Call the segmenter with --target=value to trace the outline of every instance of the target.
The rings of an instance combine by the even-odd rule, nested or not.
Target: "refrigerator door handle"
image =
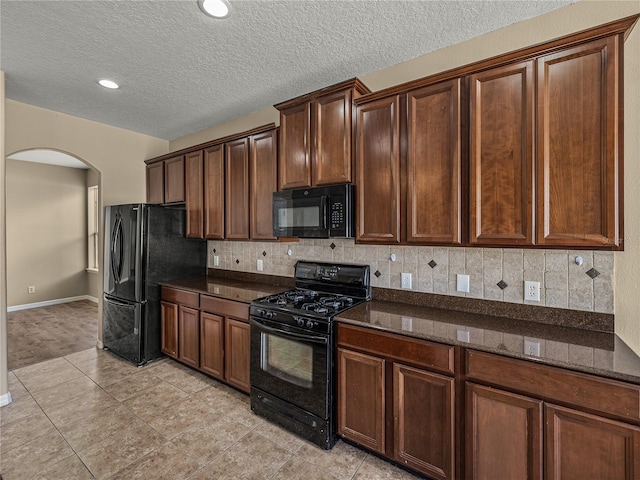
[[[124,247],[124,239],[123,224],[122,217],[118,216],[115,232],[114,250],[117,242],[119,253],[117,261],[117,265],[114,269],[114,278],[117,284],[119,284],[122,278],[123,263]],[[113,257],[115,262],[115,254]]]
[[[118,237],[118,226],[121,217],[117,216],[115,222],[111,237],[110,252],[110,266],[114,282],[116,285],[118,282],[117,270],[116,263],[116,244]]]

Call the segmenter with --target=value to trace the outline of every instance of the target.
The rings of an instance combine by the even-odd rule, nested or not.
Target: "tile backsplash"
[[[411,273],[413,291],[562,308],[612,314],[614,310],[614,295],[613,286],[614,256],[612,252],[559,250],[407,246],[390,246],[356,245],[353,239],[302,239],[294,243],[275,242],[208,241],[208,267],[247,272],[258,273],[256,260],[262,260],[264,274],[292,277],[295,263],[300,259],[342,263],[362,263],[371,265],[371,280],[374,287],[401,289],[401,273]],[[524,280],[540,282],[540,302],[524,301]],[[456,274],[470,275],[470,286],[468,294],[456,291]],[[575,260],[581,256],[581,264]],[[217,266],[214,257],[219,257]]]

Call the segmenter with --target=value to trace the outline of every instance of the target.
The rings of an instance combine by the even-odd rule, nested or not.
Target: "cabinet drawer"
[[[201,310],[211,313],[217,314],[223,316],[232,317],[236,319],[248,321],[249,317],[249,305],[242,303],[204,295],[200,295]]]
[[[577,408],[582,408],[618,417],[636,423],[640,422],[640,387],[622,382],[534,363],[471,350],[466,351],[466,373],[469,379],[485,382],[543,399],[567,404]]]
[[[168,302],[175,303],[183,305],[194,308],[199,308],[199,295],[196,293],[187,291],[163,286],[161,289],[161,299]]]
[[[338,345],[352,348],[382,356],[404,361],[414,365],[421,366],[434,370],[452,375],[454,374],[454,347],[422,340],[377,331],[370,329],[339,324],[338,329]]]

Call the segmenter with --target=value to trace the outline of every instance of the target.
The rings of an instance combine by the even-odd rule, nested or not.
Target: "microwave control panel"
[[[345,211],[344,202],[337,201],[335,202],[332,201],[330,215],[331,229],[335,229],[339,228],[344,225],[345,217]]]

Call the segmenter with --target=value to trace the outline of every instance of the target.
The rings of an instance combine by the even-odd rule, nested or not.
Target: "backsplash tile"
[[[380,276],[372,275],[371,280],[374,287],[400,289],[401,272],[411,273],[413,291],[518,303],[523,303],[524,280],[541,282],[541,302],[527,302],[527,304],[613,314],[614,305],[613,281],[614,259],[613,252],[453,247],[356,245],[353,239],[304,239],[292,243],[224,241],[208,241],[208,267],[256,273],[256,259],[263,259],[263,274],[292,277],[295,263],[299,259],[344,263],[365,263],[371,265],[371,272],[380,271]],[[456,274],[470,274],[470,293],[456,292]],[[585,273],[593,267],[601,274],[593,279]],[[583,257],[583,265],[576,265],[575,256]],[[502,291],[497,284],[502,280],[508,285]],[[214,255],[219,257],[219,266],[214,267]],[[392,253],[396,259],[394,263],[390,258]]]

